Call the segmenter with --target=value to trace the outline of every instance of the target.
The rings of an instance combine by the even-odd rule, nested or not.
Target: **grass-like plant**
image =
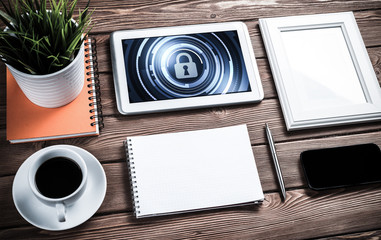
[[[5,11],[0,11],[0,18],[6,27],[2,32],[0,29],[0,59],[4,62],[20,71],[25,73],[42,75],[56,72],[70,64],[75,57],[81,46],[84,40],[83,35],[86,37],[89,32],[92,11],[89,11],[89,0],[84,10],[78,12],[77,18],[73,20],[73,16],[78,0],[8,0],[8,4],[2,3]],[[50,9],[47,8],[47,1],[48,1]]]

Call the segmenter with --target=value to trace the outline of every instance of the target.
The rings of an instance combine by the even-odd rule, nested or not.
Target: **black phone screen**
[[[355,145],[342,147],[311,150],[302,152],[300,156],[302,165],[306,176],[309,187],[315,190],[320,190],[338,187],[342,187],[370,183],[381,182],[381,152],[379,148],[376,144],[363,144],[359,145]]]

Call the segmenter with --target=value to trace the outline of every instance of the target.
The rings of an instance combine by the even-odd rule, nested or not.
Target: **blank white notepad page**
[[[132,174],[134,178],[135,191],[134,198],[136,208],[136,216],[159,215],[194,210],[255,202],[264,198],[252,150],[246,125],[237,126],[214,129],[185,132],[132,137],[126,139],[131,145],[130,160],[134,167]]]

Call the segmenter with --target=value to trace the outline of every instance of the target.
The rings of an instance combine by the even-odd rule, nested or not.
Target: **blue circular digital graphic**
[[[130,102],[137,102],[181,98],[208,95],[225,94],[235,92],[249,91],[250,87],[236,31],[212,33],[159,37],[127,40],[123,40],[123,46]]]

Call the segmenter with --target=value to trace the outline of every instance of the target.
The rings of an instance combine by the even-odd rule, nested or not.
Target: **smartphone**
[[[372,183],[381,182],[381,152],[379,147],[376,144],[371,143],[367,144],[364,144],[340,147],[310,150],[305,151],[301,153],[300,158],[301,162],[309,187],[314,190],[320,190]]]

